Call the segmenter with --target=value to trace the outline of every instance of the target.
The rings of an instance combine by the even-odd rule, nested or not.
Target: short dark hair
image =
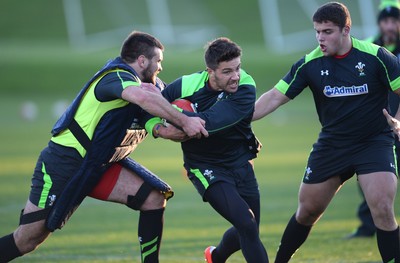
[[[348,9],[344,4],[337,2],[330,2],[325,4],[318,8],[318,10],[314,13],[313,18],[313,22],[321,23],[330,21],[336,25],[341,29],[342,29],[346,26],[352,27],[351,26],[351,17]]]
[[[225,37],[220,37],[210,42],[206,45],[205,58],[205,62],[207,67],[211,69],[215,70],[220,62],[229,61],[240,56],[241,56],[241,48],[235,43],[229,39]]]
[[[140,55],[144,55],[147,58],[151,59],[155,55],[154,48],[158,48],[164,51],[164,47],[160,41],[151,35],[146,33],[137,31],[132,31],[134,32],[130,33],[123,43],[120,54],[121,58],[126,62],[129,63],[135,62]]]

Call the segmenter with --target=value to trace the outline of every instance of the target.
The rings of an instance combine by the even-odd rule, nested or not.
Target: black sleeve
[[[382,70],[380,75],[381,79],[385,86],[390,88],[391,90],[395,90],[399,88],[400,88],[400,63],[399,59],[390,52],[384,48],[380,47],[377,55],[379,59],[383,62],[384,69]]]
[[[133,75],[125,71],[121,71],[113,71],[104,75],[101,79],[97,84],[95,88],[95,95],[98,100],[103,102],[121,98],[122,92],[126,86],[133,82],[137,83],[137,82]]]
[[[166,100],[167,99],[170,103],[171,102],[179,98],[181,98],[182,94],[182,78],[180,78],[178,79],[167,85],[167,86],[162,92],[162,94]]]

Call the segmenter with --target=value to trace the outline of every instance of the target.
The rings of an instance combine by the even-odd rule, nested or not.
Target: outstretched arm
[[[280,106],[286,103],[290,100],[287,96],[283,94],[278,90],[275,87],[265,93],[256,101],[255,105],[255,109],[252,120],[253,121],[260,119],[264,117],[275,110]]]
[[[141,83],[141,87],[134,86],[130,86],[124,89],[122,93],[122,98],[125,100],[138,105],[146,111],[155,116],[158,116],[167,120],[173,123],[182,128],[189,137],[195,137],[200,138],[202,135],[207,137],[208,133],[204,127],[205,123],[203,119],[197,118],[189,117],[181,113],[171,106],[171,105],[167,100],[163,98],[161,94],[156,92],[150,91],[154,85],[147,83]]]

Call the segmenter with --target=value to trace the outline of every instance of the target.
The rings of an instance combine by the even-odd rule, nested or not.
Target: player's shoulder
[[[310,62],[316,59],[322,58],[324,56],[322,51],[321,50],[321,49],[318,45],[317,47],[312,50],[312,51],[307,54],[296,63],[303,63],[305,64]]]
[[[352,37],[352,43],[353,47],[361,52],[369,54],[375,56],[377,56],[378,52],[381,48],[381,47],[368,40],[362,40]]]
[[[132,73],[124,69],[116,68],[106,71],[105,71],[101,77],[102,80],[106,80],[110,81],[114,80],[115,81],[132,81],[140,83],[140,81],[138,77]]]
[[[256,84],[254,78],[244,70],[242,68],[240,71],[240,78],[239,85],[247,85],[254,86],[255,88]]]

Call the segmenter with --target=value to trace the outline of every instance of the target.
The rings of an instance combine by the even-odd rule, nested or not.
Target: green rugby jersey
[[[254,106],[256,97],[255,82],[253,78],[241,69],[238,91],[230,94],[225,92],[212,90],[208,85],[208,72],[204,71],[181,77],[170,84],[162,91],[163,95],[167,100],[171,102],[179,98],[184,98],[190,100],[195,106],[198,113],[194,113],[184,112],[188,115],[193,116],[197,116],[205,120],[206,124],[205,127],[209,133],[209,138],[193,139],[181,143],[184,156],[185,162],[197,162],[223,166],[230,168],[241,166],[243,162],[254,158],[256,155],[249,150],[249,143],[254,137],[251,127],[251,121],[254,110]]]
[[[318,47],[295,63],[287,74],[274,86],[292,100],[308,86],[312,92],[318,115],[322,128],[320,133],[319,140],[335,146],[346,145],[369,138],[390,131],[388,124],[381,110],[388,107],[388,91],[400,88],[400,64],[397,58],[385,49],[371,43],[352,38],[352,48],[348,54],[342,57],[324,56],[319,47]]]

